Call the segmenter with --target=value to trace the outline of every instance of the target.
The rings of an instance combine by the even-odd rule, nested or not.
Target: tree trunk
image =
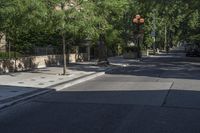
[[[66,75],[66,43],[65,39],[65,35],[64,31],[62,35],[63,45],[63,75]]]
[[[109,64],[109,62],[107,58],[107,53],[105,43],[105,35],[101,34],[99,37],[99,50],[98,54],[99,58],[98,60],[98,64],[105,64],[103,65]]]

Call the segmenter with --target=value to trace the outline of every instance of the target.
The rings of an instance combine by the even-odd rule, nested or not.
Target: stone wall
[[[61,55],[48,55],[46,56],[36,56],[26,57],[20,58],[16,60],[13,59],[9,60],[0,60],[0,74],[11,72],[18,71],[26,71],[34,69],[47,67],[54,66],[59,66],[63,64],[63,56]],[[78,60],[78,56],[75,54],[70,54],[69,61],[70,63],[74,63]]]
[[[15,59],[7,60],[0,60],[0,72],[1,74],[4,73],[12,72],[17,71],[26,71],[34,69],[39,68],[50,66],[60,65],[62,61],[62,57],[59,55],[50,55],[46,56],[37,56],[25,57],[14,60]]]

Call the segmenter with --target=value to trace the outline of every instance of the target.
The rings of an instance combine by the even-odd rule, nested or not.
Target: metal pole
[[[163,48],[166,48],[167,44],[167,26],[165,22],[165,47]]]
[[[11,48],[10,39],[8,42],[9,47],[8,45],[8,48],[9,60],[11,59]]]
[[[138,53],[138,58],[140,58],[140,38],[139,34],[140,28],[140,24],[138,22],[137,27],[138,32],[137,30],[138,33],[137,40]]]
[[[156,41],[156,20],[155,15],[155,11],[154,9],[153,18],[153,31],[154,35],[153,40],[154,40],[153,47],[153,53],[155,54],[156,53],[155,49]]]

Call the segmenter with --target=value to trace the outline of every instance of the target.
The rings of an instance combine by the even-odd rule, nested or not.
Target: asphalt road
[[[130,64],[126,67],[117,68],[103,76],[84,83],[67,88],[59,92],[54,92],[37,97],[28,101],[24,102],[18,104],[0,111],[0,132],[3,133],[200,133],[200,86],[200,63],[195,62],[191,59],[163,55],[163,56],[145,59],[140,62],[127,62]]]

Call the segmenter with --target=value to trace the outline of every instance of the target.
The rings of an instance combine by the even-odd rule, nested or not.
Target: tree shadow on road
[[[26,132],[35,133],[45,133],[43,132],[54,133],[62,129],[63,132],[78,133],[110,133],[115,132],[132,133],[133,130],[141,133],[147,133],[151,128],[151,132],[158,133],[163,131],[173,133],[181,133],[185,130],[190,132],[199,130],[200,104],[200,91],[172,90],[169,91],[161,88],[160,90],[126,90],[122,88],[119,90],[113,90],[103,91],[99,90],[93,91],[91,87],[89,91],[78,91],[74,90],[68,91],[56,91],[36,97],[22,104],[12,106],[8,109],[2,110],[0,112],[0,130],[5,133],[13,132],[28,133]],[[0,86],[1,89],[4,86]]]
[[[141,62],[129,64],[130,65],[126,67],[122,67],[114,69],[111,71],[106,72],[106,74],[117,75],[124,75],[141,76],[154,77],[159,78],[163,78],[168,79],[166,78],[185,79],[189,79],[200,80],[200,62],[196,62],[189,59],[187,60],[188,59],[177,58],[179,59],[173,58],[159,58],[159,57],[156,59],[152,59],[150,58],[145,60]]]

